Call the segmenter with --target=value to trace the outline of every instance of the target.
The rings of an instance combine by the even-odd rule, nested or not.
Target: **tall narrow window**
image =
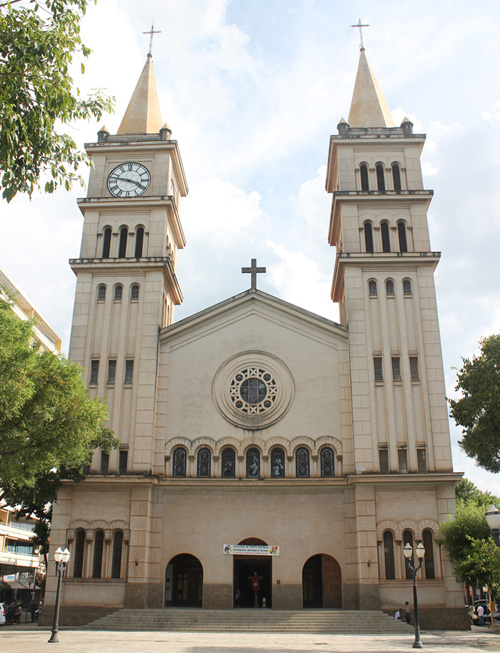
[[[122,227],[120,230],[119,244],[119,248],[118,257],[121,258],[126,258],[127,243],[128,231],[127,227]]]
[[[179,447],[174,450],[173,455],[173,476],[175,477],[182,478],[186,477],[186,450]]]
[[[385,221],[381,223],[382,246],[383,252],[391,252],[390,241],[390,233],[389,226],[388,222]]]
[[[334,453],[333,449],[329,447],[322,448],[320,453],[321,475],[324,478],[331,478],[335,476],[335,472]]]
[[[407,456],[407,450],[405,449],[398,449],[398,459],[399,473],[407,473],[408,471]]]
[[[379,449],[379,461],[380,473],[383,474],[388,474],[389,472],[389,462],[388,449]]]
[[[221,460],[221,466],[222,464],[221,473],[222,477],[227,478],[235,478],[235,451],[231,448],[226,448],[222,451]]]
[[[418,382],[420,379],[419,374],[418,357],[416,356],[410,356],[410,361],[411,381],[414,382]]]
[[[371,297],[375,297],[378,295],[377,286],[377,282],[374,280],[370,280],[368,284],[369,286],[369,296]]]
[[[123,547],[123,535],[122,531],[115,531],[113,538],[112,561],[111,578],[120,578],[121,572],[122,551]]]
[[[394,547],[394,534],[390,531],[385,531],[383,535],[384,558],[385,566],[385,578],[388,580],[395,580],[395,570]]]
[[[374,363],[374,377],[376,382],[382,382],[383,380],[382,359],[382,357],[374,357],[373,361]]]
[[[398,163],[393,163],[392,166],[392,170],[393,180],[394,190],[397,192],[401,192],[402,188],[401,181],[401,177],[400,168]]]
[[[426,449],[424,448],[418,448],[417,451],[417,460],[418,472],[421,473],[426,473],[427,471]]]
[[[386,281],[386,294],[390,296],[394,296],[395,292],[394,285],[394,281],[390,279]]]
[[[135,244],[135,257],[138,258],[142,257],[143,253],[144,230],[143,226],[136,229]]]
[[[392,368],[393,382],[397,382],[401,381],[401,379],[400,358],[398,357],[392,357],[391,361],[392,363]]]
[[[384,191],[386,190],[385,183],[385,174],[384,167],[382,163],[378,163],[376,167],[377,186],[379,191]]]
[[[102,284],[100,284],[97,288],[97,300],[100,301],[104,301],[106,296],[106,285]]]
[[[407,252],[408,250],[407,244],[406,227],[405,223],[403,221],[399,221],[397,224],[398,231],[399,245],[400,252]]]
[[[119,450],[119,475],[123,475],[127,474],[128,462],[128,450]]]
[[[76,533],[75,540],[74,555],[73,578],[82,578],[83,568],[83,564],[85,545],[85,530],[79,529]]]
[[[117,301],[122,301],[123,287],[121,284],[117,284],[114,289],[114,300]]]
[[[271,478],[281,478],[285,477],[285,454],[283,448],[274,448],[271,453]]]
[[[374,253],[373,242],[373,235],[372,224],[369,222],[365,222],[364,227],[365,247],[366,253]]]
[[[108,227],[104,229],[103,234],[103,243],[102,258],[106,258],[105,259],[110,257],[110,253],[111,239],[112,231],[110,227]]]
[[[116,373],[116,361],[115,359],[112,359],[108,360],[108,370],[107,383],[109,384],[113,384],[115,383]]]
[[[260,454],[259,450],[255,448],[252,448],[247,451],[246,460],[246,476],[249,478],[258,478],[260,475]]]
[[[308,449],[302,447],[297,450],[296,455],[296,476],[300,478],[305,478],[309,477],[310,473],[309,458],[309,453]]]
[[[137,301],[139,298],[139,285],[137,284],[133,284],[131,287],[131,296],[130,294],[131,300]]]
[[[361,191],[369,191],[369,184],[368,169],[367,165],[363,163],[360,166]]]
[[[425,564],[425,577],[428,579],[435,579],[434,551],[433,542],[433,532],[429,529],[425,529],[423,532],[423,543],[425,550],[424,562]]]
[[[211,453],[209,448],[205,447],[198,450],[197,461],[197,476],[201,478],[209,478],[211,474]]]
[[[406,295],[410,295],[412,294],[412,290],[411,281],[408,279],[404,279],[403,282],[403,293]]]
[[[103,553],[104,537],[104,533],[101,529],[95,532],[94,541],[94,550],[93,567],[92,578],[101,578],[102,568]]]
[[[95,359],[91,360],[91,367],[89,383],[92,384],[97,384],[98,380],[99,364],[99,360]]]
[[[404,530],[403,533],[403,546],[409,543],[413,551],[413,532],[410,530]],[[404,561],[404,563],[406,574],[406,579],[413,579],[413,574]],[[413,553],[411,559],[409,560],[413,561]],[[406,560],[406,558],[403,559]]]
[[[101,451],[100,462],[100,470],[101,474],[106,475],[108,474],[109,468],[109,454],[103,451],[102,453]]]
[[[131,384],[133,381],[134,361],[132,360],[126,360],[125,365],[125,372],[124,383],[127,384]]]

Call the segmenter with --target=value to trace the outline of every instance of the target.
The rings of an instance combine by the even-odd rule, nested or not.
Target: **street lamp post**
[[[58,576],[56,594],[56,598],[52,631],[51,636],[47,643],[58,643],[59,617],[61,594],[62,581],[66,567],[70,557],[70,552],[66,547],[63,551],[59,546],[54,555],[54,559],[56,564],[56,573]]]
[[[425,549],[421,541],[416,548],[417,555],[419,562],[418,566],[415,566],[412,561],[413,555],[413,548],[408,542],[404,548],[404,554],[408,568],[410,569],[413,575],[413,590],[414,612],[415,639],[412,648],[422,648],[422,643],[420,639],[420,631],[418,609],[417,584],[416,581],[417,573],[422,567],[425,554]]]
[[[500,548],[500,539],[499,535],[500,529],[500,511],[492,503],[485,514],[486,519],[496,545]],[[488,588],[489,594],[490,618],[491,619],[492,631],[494,628],[494,620],[493,613],[494,605],[491,590],[492,589]]]

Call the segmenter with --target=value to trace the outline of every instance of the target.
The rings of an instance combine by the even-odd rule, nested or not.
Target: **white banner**
[[[279,556],[279,546],[255,545],[241,545],[223,544],[223,553],[227,555],[242,555],[265,556]]]

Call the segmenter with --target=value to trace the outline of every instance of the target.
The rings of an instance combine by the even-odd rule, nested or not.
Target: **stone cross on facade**
[[[266,267],[257,267],[256,259],[251,259],[251,267],[244,267],[241,269],[242,273],[251,273],[251,290],[256,290],[257,284],[257,273],[266,273]]]
[[[142,33],[145,34],[149,34],[150,36],[150,41],[149,48],[148,57],[152,57],[152,53],[153,35],[156,34],[161,33],[161,31],[155,31],[154,28],[154,19],[152,25],[152,26],[150,31],[144,32]]]
[[[365,50],[363,42],[363,38],[362,29],[364,27],[369,27],[370,25],[361,23],[361,19],[358,19],[358,23],[350,26],[352,27],[356,27],[359,29],[360,39],[360,51],[364,51]]]

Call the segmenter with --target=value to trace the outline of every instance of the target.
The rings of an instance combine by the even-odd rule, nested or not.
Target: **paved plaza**
[[[58,645],[48,644],[50,630],[38,628],[4,628],[0,628],[0,644],[3,651],[17,653],[37,653],[58,650],[62,653],[104,653],[113,652],[154,653],[158,652],[167,653],[281,653],[289,652],[300,653],[320,652],[339,653],[404,653],[412,650],[413,637],[406,635],[315,635],[308,634],[220,633],[124,632],[65,630],[60,631]],[[435,653],[471,653],[500,651],[500,631],[492,632],[484,629],[474,628],[473,632],[437,631],[421,633],[424,650]]]

